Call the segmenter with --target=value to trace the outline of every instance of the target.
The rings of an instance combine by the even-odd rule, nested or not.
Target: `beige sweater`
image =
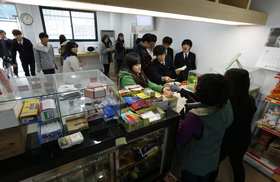
[[[80,67],[80,64],[78,58],[75,56],[69,56],[69,58],[68,56],[64,62],[63,67],[63,71],[64,73],[69,72],[73,72],[82,71],[83,69],[84,68]]]

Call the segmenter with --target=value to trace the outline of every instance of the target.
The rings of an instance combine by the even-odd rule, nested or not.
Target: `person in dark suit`
[[[149,33],[148,33],[144,35],[143,36],[140,43],[136,45],[135,46],[133,52],[137,53],[140,56],[141,60],[141,68],[145,73],[146,68],[150,66],[150,62],[147,63],[146,58],[147,50],[146,50],[150,45],[152,42],[151,34]]]
[[[27,38],[22,37],[22,33],[20,30],[16,30],[16,29],[12,31],[13,36],[14,34],[15,39],[13,39],[11,51],[12,57],[13,66],[16,67],[17,67],[16,53],[18,51],[20,58],[20,59],[22,63],[22,67],[25,73],[25,76],[30,76],[30,71],[31,73],[31,75],[34,76],[36,75],[35,70],[35,61],[34,57],[33,46],[30,40],[26,39]],[[30,70],[29,72],[29,68],[30,66]]]
[[[176,68],[180,68],[184,66],[186,66],[186,69],[180,73],[177,79],[177,80],[181,82],[186,80],[188,79],[189,71],[190,70],[195,70],[196,68],[196,56],[194,53],[190,52],[190,50],[192,46],[192,41],[188,39],[185,39],[182,43],[182,45],[183,51],[178,53],[175,55],[175,59],[174,64]]]
[[[162,41],[162,45],[165,47],[165,54],[170,56],[173,62],[173,60],[174,56],[173,51],[172,47],[171,49],[170,46],[171,45],[173,40],[172,39],[172,38],[167,36],[165,37],[164,37]]]
[[[176,67],[175,67],[173,62],[170,56],[168,54],[166,57],[165,52],[165,47],[162,45],[158,45],[154,48],[153,52],[156,57],[156,58],[151,64],[151,69],[153,73],[154,78],[154,82],[157,84],[163,85],[168,82],[171,82],[172,80],[171,78],[175,79],[177,77],[176,73],[179,74],[179,71],[176,71]]]

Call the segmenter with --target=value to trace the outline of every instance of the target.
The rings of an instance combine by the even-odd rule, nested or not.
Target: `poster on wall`
[[[137,33],[136,23],[131,23],[131,33]]]
[[[259,58],[255,66],[258,67],[275,71],[280,71],[280,28],[271,28],[271,29],[269,33],[264,47],[260,57]]]

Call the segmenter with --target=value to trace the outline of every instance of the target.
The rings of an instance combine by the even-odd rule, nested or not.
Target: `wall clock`
[[[31,25],[33,22],[34,21],[32,16],[31,15],[27,13],[23,13],[22,15],[21,13],[20,19],[23,23],[27,25]]]

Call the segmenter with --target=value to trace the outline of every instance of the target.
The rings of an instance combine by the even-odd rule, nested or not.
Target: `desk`
[[[91,53],[82,52],[78,52],[77,54],[80,64],[82,62],[81,58],[83,57],[98,56],[101,54],[99,52]],[[60,58],[60,54],[55,54],[55,59],[59,59]]]

